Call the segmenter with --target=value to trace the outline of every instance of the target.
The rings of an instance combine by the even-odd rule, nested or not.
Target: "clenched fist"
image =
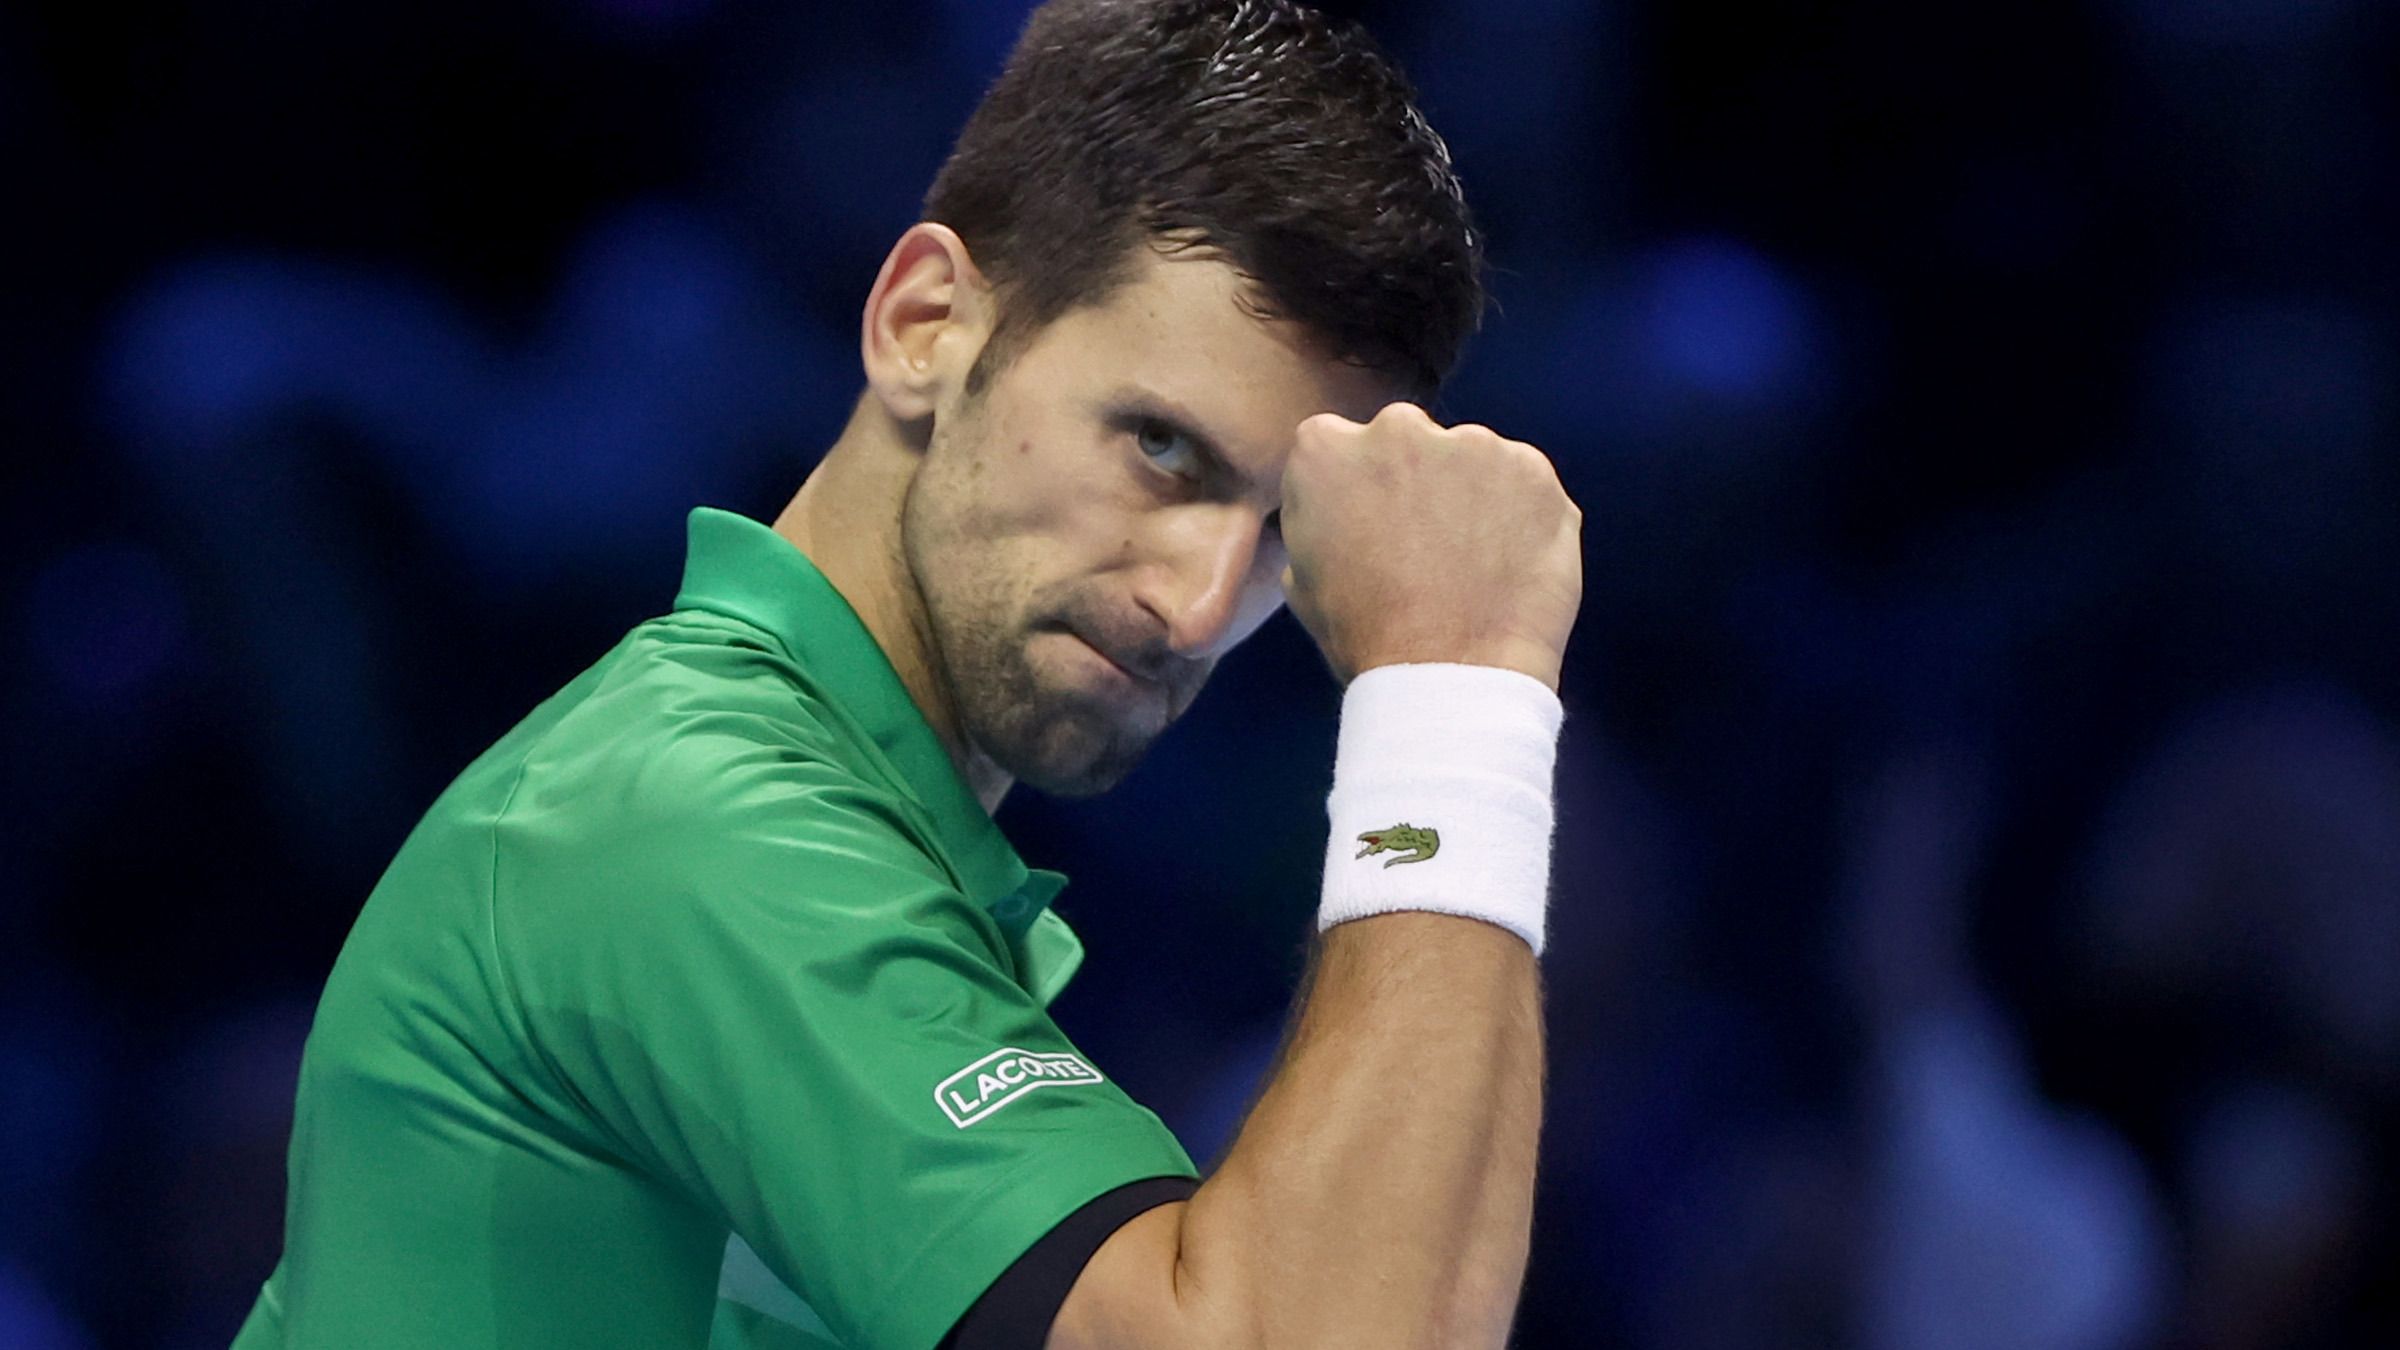
[[[1378,665],[1452,661],[1519,670],[1557,689],[1563,652],[1581,601],[1580,510],[1567,497],[1548,458],[1536,448],[1475,424],[1444,428],[1417,405],[1395,401],[1364,425],[1327,412],[1302,421],[1285,471],[1281,520],[1290,560],[1283,579],[1290,605],[1342,682]]]

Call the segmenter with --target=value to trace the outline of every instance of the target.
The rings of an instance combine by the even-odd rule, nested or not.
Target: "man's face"
[[[1189,706],[1218,660],[1281,606],[1285,553],[1272,519],[1296,425],[1323,410],[1362,420],[1399,393],[1386,377],[1319,356],[1291,323],[1261,320],[1238,303],[1241,280],[1227,264],[1196,252],[1164,258],[1144,248],[1133,280],[1102,303],[1073,311],[1040,330],[976,397],[944,406],[902,509],[902,549],[924,603],[932,652],[967,740],[1015,778],[1062,796],[1097,794],[1123,779],[1159,734]]]

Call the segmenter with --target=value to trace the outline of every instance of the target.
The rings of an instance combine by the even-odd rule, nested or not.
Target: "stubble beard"
[[[903,496],[899,548],[925,618],[920,632],[934,676],[948,697],[958,735],[1013,778],[1048,794],[1069,798],[1099,795],[1120,783],[1145,755],[1157,732],[1128,725],[1094,702],[1045,685],[1029,660],[1028,643],[1042,619],[1024,614],[1030,584],[998,549],[971,544],[972,489],[955,471],[957,448],[936,442]]]

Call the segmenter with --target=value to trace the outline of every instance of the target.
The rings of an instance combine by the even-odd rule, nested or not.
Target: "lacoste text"
[[[1104,1077],[1078,1056],[1070,1053],[1035,1052],[1011,1047],[992,1052],[948,1077],[934,1091],[936,1102],[956,1127],[964,1129],[1038,1088],[1101,1083]]]

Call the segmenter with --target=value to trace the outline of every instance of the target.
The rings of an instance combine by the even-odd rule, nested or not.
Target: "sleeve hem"
[[[989,1286],[1042,1237],[1091,1200],[1129,1182],[1164,1176],[1199,1178],[1188,1157],[1161,1123],[1078,1134],[1069,1148],[1028,1158],[967,1200],[963,1212],[922,1244],[872,1304],[879,1318],[868,1326],[870,1343],[902,1350],[933,1350]],[[947,1263],[944,1254],[964,1252]]]
[[[1120,1185],[1086,1203],[1035,1241],[980,1295],[944,1338],[939,1350],[1016,1350],[1044,1344],[1065,1302],[1098,1251],[1126,1224],[1160,1206],[1189,1200],[1200,1184],[1195,1178],[1160,1175]]]

